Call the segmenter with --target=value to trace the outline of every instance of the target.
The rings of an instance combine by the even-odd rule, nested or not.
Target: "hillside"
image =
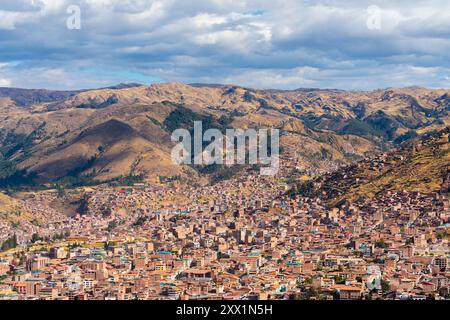
[[[370,92],[350,92],[335,90],[302,89],[290,91],[268,90],[257,90],[234,86],[187,85],[174,83],[166,83],[148,86],[124,85],[103,89],[77,92],[55,93],[47,92],[36,95],[12,89],[2,89],[0,101],[0,151],[2,155],[0,163],[0,186],[25,185],[32,181],[40,183],[61,180],[69,176],[78,180],[103,181],[129,176],[140,176],[146,179],[181,177],[197,180],[199,173],[192,168],[175,166],[170,159],[170,150],[173,145],[170,139],[171,132],[178,126],[189,127],[196,120],[200,120],[212,127],[223,129],[227,127],[244,128],[277,127],[282,131],[281,143],[283,151],[296,158],[298,167],[315,172],[325,172],[389,149],[419,135],[440,130],[450,125],[450,90],[430,90],[422,88],[387,89]]]
[[[17,106],[24,107],[30,106],[35,104],[51,102],[66,99],[77,94],[77,91],[56,91],[37,89],[32,89],[0,88],[0,98],[6,97],[11,99]]]
[[[332,173],[324,175],[313,180],[300,184],[296,192],[303,195],[320,197],[330,206],[335,206],[347,202],[352,202],[361,199],[369,199],[381,195],[385,195],[389,192],[406,191],[415,191],[423,193],[434,192],[449,192],[447,183],[450,179],[450,126],[448,128],[423,139],[416,139],[404,145],[401,149],[379,155],[373,158],[364,160],[354,164],[346,166]]]

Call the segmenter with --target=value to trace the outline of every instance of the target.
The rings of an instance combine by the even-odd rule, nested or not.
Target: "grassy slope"
[[[426,141],[421,145],[415,153],[410,145],[403,150],[395,153],[398,158],[394,158],[386,161],[385,168],[379,171],[370,169],[370,161],[362,162],[355,175],[365,178],[369,181],[361,184],[356,184],[339,197],[331,200],[330,204],[335,204],[345,200],[353,201],[359,198],[370,198],[382,193],[389,191],[399,191],[406,190],[424,192],[439,191],[441,187],[444,175],[450,165],[450,144],[448,138],[449,134],[447,131],[438,138]],[[402,161],[400,157],[404,157]]]

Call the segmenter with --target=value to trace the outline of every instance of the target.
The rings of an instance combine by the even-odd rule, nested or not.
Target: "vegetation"
[[[217,119],[210,115],[206,115],[200,114],[195,112],[190,109],[183,106],[178,106],[175,110],[170,113],[168,117],[164,120],[163,125],[168,132],[172,132],[177,129],[182,128],[186,129],[190,131],[191,135],[193,134],[194,124],[195,121],[202,121],[203,132],[209,129],[218,129],[223,132],[229,126],[233,118],[224,116]]]
[[[85,109],[100,109],[108,107],[115,104],[119,102],[119,101],[117,97],[113,95],[114,96],[111,96],[106,100],[105,101],[100,103],[93,101],[86,103],[81,104],[77,106],[76,107],[76,108]]]
[[[28,135],[14,133],[10,132],[4,137],[0,147],[0,188],[7,188],[16,189],[23,186],[30,186],[34,185],[37,174],[33,172],[29,172],[25,169],[21,169],[17,168],[17,164],[22,159],[26,158],[29,153],[29,149],[33,146],[35,140],[41,136],[45,122],[43,122],[34,130]],[[12,161],[12,158],[19,150],[23,153]]]
[[[406,141],[408,141],[412,139],[417,137],[418,136],[417,132],[413,130],[409,130],[404,134],[397,137],[394,141],[395,144],[401,144]]]
[[[388,293],[390,290],[390,284],[389,282],[382,279],[381,282],[381,288],[383,293]]]
[[[214,164],[206,166],[203,166],[198,169],[199,172],[203,174],[208,174],[210,177],[211,184],[215,184],[221,181],[222,181],[230,179],[242,169],[237,166],[231,166],[231,167],[220,165]]]
[[[247,90],[247,92],[246,90],[243,96],[244,101],[247,102],[252,102],[255,98],[251,93],[251,92]]]
[[[85,195],[81,198],[81,199],[71,204],[75,204],[78,205],[76,212],[81,215],[85,215],[88,213],[89,207],[89,196]]]
[[[230,127],[231,122],[233,121],[232,117],[224,116],[217,119],[210,115],[203,115],[195,112],[183,106],[178,106],[164,121],[163,125],[167,131],[172,132],[179,128],[183,128],[187,130],[191,133],[191,137],[193,140],[194,121],[202,121],[202,134],[209,129],[217,129],[225,134],[226,129]],[[213,183],[230,178],[237,172],[235,167],[231,167],[219,166],[214,164],[205,166],[193,165],[193,166],[199,173],[211,175],[211,178]],[[203,147],[206,147],[207,142],[203,142]],[[194,159],[195,153],[190,156]]]
[[[261,109],[272,110],[276,110],[273,106],[269,105],[269,104],[266,100],[262,99],[258,99],[259,104],[259,108]]]
[[[3,242],[0,248],[0,251],[6,251],[17,247],[18,243],[17,242],[17,238],[15,234]]]
[[[337,275],[335,276],[334,277],[335,283],[338,284],[344,284],[346,279],[345,278],[345,277],[341,275]]]
[[[140,216],[134,223],[133,226],[143,226],[144,224],[147,220],[148,219],[144,216]]]
[[[346,124],[342,129],[338,131],[338,133],[343,134],[351,134],[361,136],[384,136],[384,132],[371,125],[371,124],[355,118],[356,119],[349,119]]]
[[[84,163],[81,165],[69,171],[66,175],[68,177],[79,178],[82,173],[92,167],[95,162],[96,161],[98,156],[96,155],[94,155]]]
[[[396,119],[390,117],[380,110],[370,117],[366,119],[367,123],[375,130],[381,133],[384,138],[388,140],[392,140],[395,132],[401,125]]]
[[[107,229],[108,232],[110,232],[114,230],[117,227],[117,223],[114,219],[113,221],[109,222]]]
[[[135,175],[131,174],[130,175],[123,177],[117,179],[119,185],[126,186],[131,186],[136,183],[139,183],[143,181],[145,177],[144,174],[139,174]]]
[[[147,117],[151,123],[152,123],[157,126],[162,127],[163,125],[162,123],[155,119],[151,117],[148,117],[147,115]]]
[[[40,234],[35,233],[32,235],[31,242],[34,243],[35,243],[42,240],[44,239],[38,235]]]
[[[0,169],[0,188],[16,189],[23,186],[33,186],[35,183],[35,179],[37,178],[37,174],[34,172],[29,172],[24,169],[17,169],[14,164],[13,165],[10,161],[7,168]]]
[[[375,243],[375,247],[377,248],[381,248],[386,249],[390,246],[386,243],[385,243],[384,239],[381,239]]]
[[[445,238],[450,239],[450,233],[446,230],[442,231],[444,232],[438,232],[436,236],[437,236],[438,239],[443,239]]]
[[[68,237],[69,237],[70,233],[71,232],[66,231],[65,233],[61,233],[53,235],[52,240],[55,241],[62,240]]]

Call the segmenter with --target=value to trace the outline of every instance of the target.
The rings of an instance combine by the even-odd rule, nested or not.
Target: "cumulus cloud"
[[[11,85],[11,81],[8,79],[6,79],[0,78],[0,87],[9,87]]]
[[[13,1],[3,0],[0,4],[0,60],[10,65],[0,69],[0,80],[5,84],[24,87],[43,87],[65,89],[97,87],[124,81],[148,82],[165,81],[231,83],[247,86],[270,88],[327,87],[359,90],[395,86],[418,85],[432,87],[449,87],[450,70],[450,3],[444,0],[356,1],[322,0],[318,1],[276,0],[247,1],[237,0],[27,0]],[[81,8],[82,30],[66,29],[67,7],[74,4]],[[368,28],[368,18],[378,19],[377,28]]]

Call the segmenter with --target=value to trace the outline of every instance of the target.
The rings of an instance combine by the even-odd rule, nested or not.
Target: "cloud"
[[[34,11],[38,11],[42,9],[44,5],[44,1],[34,0],[2,0],[1,6],[1,10],[6,11],[19,12]]]
[[[449,87],[450,67],[450,2],[442,0],[417,1],[348,1],[326,0],[317,1],[277,0],[245,1],[239,0],[57,0],[27,0],[15,1],[3,0],[0,4],[0,60],[9,64],[7,68],[0,68],[0,79],[9,79],[11,85],[25,87],[45,87],[66,89],[96,87],[127,81],[153,82],[162,81],[233,83],[248,86],[282,88],[288,89],[307,86],[352,89],[370,89],[393,86],[418,85],[433,87]],[[66,29],[67,7],[74,4],[80,6],[82,25],[81,31]],[[379,28],[371,29],[367,27],[367,19],[374,14],[379,15]],[[378,10],[366,10],[370,6]]]
[[[6,79],[0,78],[0,87],[7,87],[11,86],[11,81],[8,79]]]

